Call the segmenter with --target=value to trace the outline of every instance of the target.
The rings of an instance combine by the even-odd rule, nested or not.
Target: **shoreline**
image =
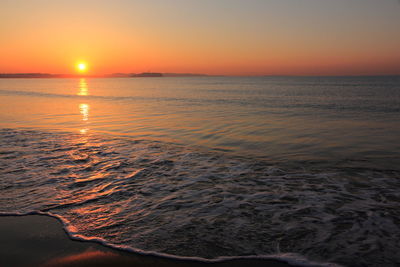
[[[0,229],[1,233],[0,240],[0,265],[3,266],[183,266],[213,266],[217,267],[230,266],[252,266],[287,267],[294,266],[283,261],[272,259],[250,259],[242,258],[217,261],[203,262],[199,260],[182,259],[142,254],[109,247],[94,241],[75,240],[70,238],[66,232],[60,219],[47,215],[31,214],[33,215],[0,215]]]

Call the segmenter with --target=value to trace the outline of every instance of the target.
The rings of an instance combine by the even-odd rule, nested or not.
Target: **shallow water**
[[[316,261],[356,266],[395,266],[400,263],[399,250],[400,146],[397,140],[400,135],[400,77],[328,78],[238,78],[213,77],[209,78],[113,79],[40,79],[0,80],[1,116],[0,162],[1,182],[0,213],[46,212],[63,217],[72,235],[101,238],[112,244],[181,256],[212,258],[223,256],[295,254]]]

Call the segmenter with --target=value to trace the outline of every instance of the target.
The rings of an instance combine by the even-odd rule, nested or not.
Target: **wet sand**
[[[94,242],[71,240],[64,230],[61,222],[54,218],[42,215],[29,215],[25,216],[0,216],[0,266],[177,266],[181,267],[186,266],[211,266],[215,267],[232,266],[256,266],[287,267],[292,266],[283,262],[272,260],[249,259],[231,260],[215,263],[206,263],[197,261],[170,259],[161,257],[142,255],[110,248]]]

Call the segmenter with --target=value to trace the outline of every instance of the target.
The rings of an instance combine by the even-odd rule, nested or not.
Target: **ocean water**
[[[400,107],[400,77],[198,77],[190,78],[40,79],[0,79],[0,214],[44,213],[61,218],[71,236],[86,239],[96,239],[113,246],[127,248],[137,251],[207,259],[242,256],[263,256],[326,264],[330,263],[349,266],[398,266],[400,262]]]

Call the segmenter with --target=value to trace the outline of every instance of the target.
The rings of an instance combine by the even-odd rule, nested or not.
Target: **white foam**
[[[304,261],[307,265],[317,261],[347,264],[356,260],[361,265],[365,263],[382,262],[389,266],[399,258],[395,252],[400,248],[395,236],[400,230],[395,222],[400,220],[396,210],[400,200],[398,172],[391,170],[377,170],[362,168],[340,168],[332,167],[323,169],[291,168],[258,159],[235,156],[226,153],[210,152],[175,144],[98,135],[91,135],[83,142],[80,135],[29,131],[9,130],[2,130],[0,158],[2,166],[0,170],[3,179],[0,214],[48,214],[63,220],[68,233],[74,238],[96,241],[118,248],[146,254],[209,261],[227,260],[242,255],[265,255],[260,257],[295,260],[297,265]]]

